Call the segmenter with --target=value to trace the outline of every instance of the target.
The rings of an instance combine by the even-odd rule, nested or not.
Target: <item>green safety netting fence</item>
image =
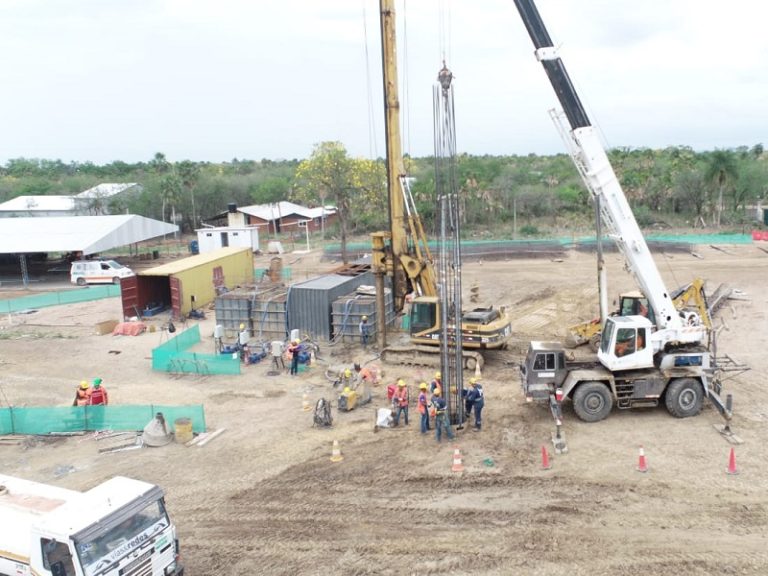
[[[120,287],[116,285],[105,285],[103,286],[91,286],[84,288],[52,292],[37,293],[33,295],[7,300],[0,300],[0,313],[10,313],[30,309],[47,307],[57,305],[83,302],[113,297],[117,297],[121,295]]]
[[[195,325],[152,350],[152,370],[176,373],[187,373],[203,375],[236,374],[241,374],[240,359],[238,355],[226,354],[207,354],[187,351],[193,346],[201,341],[199,326]]]
[[[749,244],[753,242],[752,234],[723,233],[725,234],[648,234],[645,239],[660,242],[686,243],[693,244]],[[511,240],[507,239],[489,240],[461,240],[461,246],[466,249],[479,248],[486,246],[520,246],[557,243],[564,246],[587,243],[595,243],[595,236],[582,236],[580,237],[566,237],[558,238]],[[347,248],[350,252],[371,250],[371,244],[366,242],[347,243]],[[324,252],[336,252],[340,250],[340,244],[329,244],[324,247]],[[433,240],[428,242],[430,249],[437,250],[438,242]]]
[[[0,434],[20,434],[41,435],[53,433],[105,430],[124,431],[141,431],[158,413],[162,413],[168,425],[172,428],[175,420],[182,418],[190,418],[193,431],[200,433],[206,430],[204,410],[202,405],[177,406],[155,405],[138,405],[100,406],[77,407],[13,407],[0,409]]]

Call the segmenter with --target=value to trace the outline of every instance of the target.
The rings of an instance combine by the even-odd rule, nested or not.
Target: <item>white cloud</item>
[[[172,159],[288,158],[308,156],[314,143],[340,139],[353,154],[384,153],[378,11],[376,0],[131,0],[3,0],[0,4],[0,52],[5,56],[0,72],[0,117],[5,143],[0,161],[19,156],[105,161],[147,159],[160,149]],[[768,129],[762,107],[768,98],[768,35],[764,35],[761,5],[754,1],[662,0],[538,0],[538,8],[591,115],[612,145],[639,146],[686,144],[701,148],[759,143]],[[455,75],[458,142],[461,150],[474,153],[515,154],[560,152],[563,147],[546,111],[557,103],[512,0],[459,1],[435,0],[397,0],[402,114],[409,119],[404,148],[416,156],[432,153],[432,87],[444,52]],[[369,116],[376,117],[376,141],[369,139]]]

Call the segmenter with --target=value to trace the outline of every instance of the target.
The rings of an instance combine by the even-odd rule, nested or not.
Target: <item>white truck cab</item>
[[[133,276],[134,272],[129,268],[113,260],[81,260],[72,263],[70,273],[70,277],[71,283],[83,286],[87,284],[106,283],[119,284],[121,278]]]
[[[183,567],[180,563],[175,529],[166,512],[162,489],[155,485],[122,477],[115,477],[85,492],[70,490],[0,474],[0,569],[0,574],[19,576],[116,576],[120,575],[183,576]]]

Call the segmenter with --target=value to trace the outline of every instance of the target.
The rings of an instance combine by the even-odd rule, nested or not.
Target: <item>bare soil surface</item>
[[[168,508],[177,526],[184,562],[190,575],[253,574],[371,574],[694,575],[717,574],[760,575],[768,573],[768,460],[763,438],[768,420],[768,400],[764,397],[768,332],[766,321],[768,255],[754,246],[696,247],[697,254],[659,254],[656,260],[670,290],[699,276],[707,279],[710,292],[723,282],[742,291],[748,299],[728,302],[717,318],[719,350],[753,369],[726,382],[735,404],[734,430],[745,442],[735,447],[739,475],[726,475],[730,445],[713,429],[722,419],[709,404],[695,419],[673,419],[663,408],[614,412],[602,423],[584,424],[567,405],[563,424],[570,452],[551,456],[552,469],[541,470],[541,446],[551,447],[552,419],[544,406],[526,404],[521,394],[517,365],[529,339],[562,339],[567,326],[597,315],[595,257],[572,252],[560,261],[531,259],[465,264],[464,290],[479,286],[480,302],[510,305],[516,338],[509,350],[490,356],[483,373],[487,401],[483,432],[459,431],[455,442],[438,445],[433,436],[420,436],[415,416],[408,427],[374,431],[375,408],[386,406],[385,385],[402,376],[413,384],[430,377],[431,370],[383,365],[353,343],[323,346],[318,363],[297,377],[268,375],[267,364],[244,367],[241,377],[176,377],[151,371],[151,350],[163,340],[162,330],[135,337],[94,335],[94,323],[122,316],[118,299],[50,308],[3,318],[0,327],[0,403],[16,405],[69,405],[79,380],[102,377],[113,403],[204,404],[208,430],[227,429],[204,447],[176,445],[99,455],[106,442],[84,436],[0,446],[0,471],[76,489],[86,489],[117,474],[157,483],[166,490]],[[311,402],[336,396],[324,375],[326,366],[373,359],[386,373],[371,403],[346,414],[335,412],[331,430],[312,428],[312,413],[301,410],[304,393]],[[330,267],[313,254],[284,256],[297,281]],[[615,254],[607,262],[611,295],[636,287]],[[213,351],[213,311],[200,323],[204,350]],[[454,447],[461,448],[465,472],[451,472]],[[329,461],[333,440],[339,441],[344,460],[336,464]],[[647,457],[648,473],[636,471],[641,444]],[[152,320],[159,328],[167,318]]]

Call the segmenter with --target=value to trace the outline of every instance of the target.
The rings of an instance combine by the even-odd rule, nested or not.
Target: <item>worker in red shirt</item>
[[[89,400],[89,405],[108,405],[108,394],[106,390],[102,385],[102,378],[95,378],[93,381],[93,385]]]

